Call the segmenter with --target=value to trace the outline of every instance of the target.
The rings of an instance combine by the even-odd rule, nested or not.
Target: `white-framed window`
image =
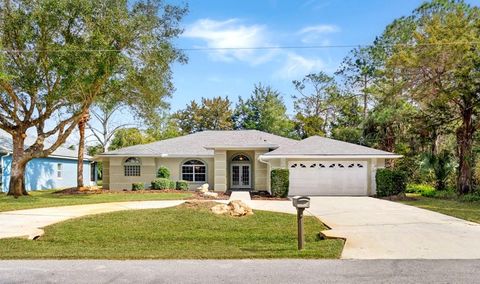
[[[131,158],[127,158],[124,163],[124,176],[141,176],[141,162],[139,158],[133,157],[129,157]]]
[[[57,170],[56,168],[57,172],[56,170],[57,174],[57,179],[61,179],[63,176],[63,164],[61,163],[57,163]]]
[[[182,164],[181,172],[182,174],[182,180],[184,180],[192,182],[206,182],[207,180],[206,166],[205,163],[199,160],[188,160]]]

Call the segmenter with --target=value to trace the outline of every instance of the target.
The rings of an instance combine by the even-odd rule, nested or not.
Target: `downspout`
[[[268,161],[262,159],[262,155],[260,155],[258,159],[261,163],[263,163],[267,165],[267,169],[271,169],[268,171],[267,180],[267,184],[269,193],[271,194],[271,178],[270,178],[272,166]]]

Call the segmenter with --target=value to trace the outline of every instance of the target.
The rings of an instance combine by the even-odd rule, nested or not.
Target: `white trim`
[[[353,155],[355,154],[347,155],[310,155],[307,154],[303,155],[262,155],[258,158],[260,158],[264,160],[284,158],[299,159],[354,159],[372,159],[377,158],[394,159],[403,157],[403,155],[394,155],[396,154],[388,155]]]
[[[258,149],[262,149],[279,148],[279,145],[275,144],[263,144],[261,145],[237,145],[227,146],[223,145],[214,146],[216,145],[210,146],[204,146],[205,149],[210,150],[233,150],[231,149],[238,150],[247,150]]]

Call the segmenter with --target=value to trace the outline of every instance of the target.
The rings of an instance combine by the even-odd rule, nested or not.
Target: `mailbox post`
[[[297,218],[298,240],[298,250],[302,250],[304,247],[304,236],[303,217],[303,213],[306,208],[309,208],[310,204],[310,198],[306,196],[296,196],[292,198],[292,202],[294,207],[297,208]]]

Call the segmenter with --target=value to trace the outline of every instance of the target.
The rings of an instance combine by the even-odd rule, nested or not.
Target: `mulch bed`
[[[267,192],[262,191],[260,192],[252,192],[250,193],[252,201],[253,200],[269,200],[288,201],[289,199],[285,197],[275,197],[271,195]]]
[[[400,195],[396,195],[387,197],[382,197],[378,199],[382,199],[392,201],[414,201],[418,200],[418,198],[406,196],[405,194],[398,194]]]
[[[175,194],[194,193],[189,191],[173,190],[140,190],[136,191],[126,190],[113,190],[95,189],[79,191],[76,187],[72,187],[74,188],[68,188],[54,192],[54,194],[74,195],[85,194],[153,194],[168,193]]]
[[[94,187],[89,190],[80,191],[75,187],[71,187],[73,188],[68,188],[54,192],[54,194],[71,195],[78,195],[101,194],[159,194],[163,193],[178,194],[191,193],[192,196],[185,199],[190,200],[228,200],[231,194],[227,193],[218,192],[218,197],[216,198],[208,196],[205,196],[199,192],[193,191],[169,190],[140,190],[136,191],[126,190],[106,190]],[[250,192],[252,200],[290,200],[287,198],[273,197],[267,192]]]

